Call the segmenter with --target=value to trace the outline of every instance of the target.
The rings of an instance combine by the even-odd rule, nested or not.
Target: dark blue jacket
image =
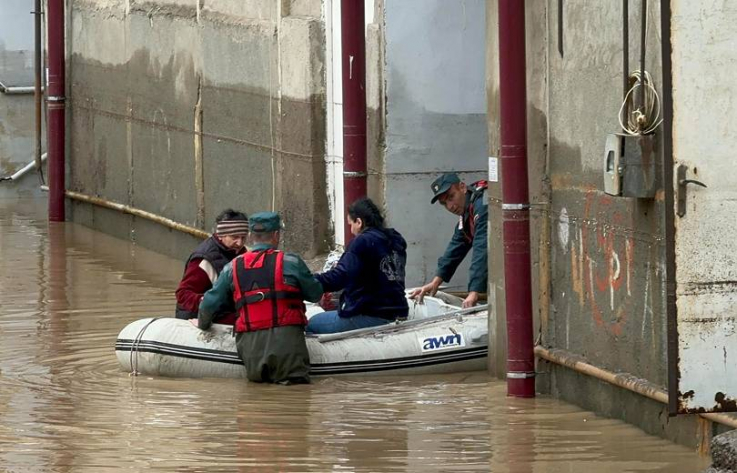
[[[343,289],[338,312],[341,317],[360,315],[379,317],[392,320],[398,317],[406,317],[408,313],[408,305],[405,293],[406,241],[395,229],[381,229],[369,228],[352,240],[334,269],[316,276],[326,292],[331,292]]]

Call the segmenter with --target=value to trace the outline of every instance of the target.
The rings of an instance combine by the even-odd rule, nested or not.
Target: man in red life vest
[[[442,282],[449,282],[458,267],[468,253],[472,249],[472,258],[469,272],[468,295],[463,302],[462,307],[472,307],[478,303],[480,293],[485,293],[487,289],[488,266],[487,261],[487,233],[488,207],[485,199],[486,181],[479,181],[467,186],[455,173],[445,173],[430,184],[433,194],[431,205],[437,201],[449,211],[460,218],[444,254],[439,258],[436,274],[430,282],[412,292],[409,297],[416,298],[421,302],[424,294],[435,295]]]
[[[237,349],[250,381],[289,384],[309,382],[309,356],[305,342],[304,327],[307,323],[304,299],[316,303],[320,298],[324,290],[304,262],[298,255],[277,250],[280,239],[281,221],[279,215],[273,212],[262,212],[252,215],[249,221],[249,250],[226,265],[212,289],[206,293],[199,307],[198,327],[206,331],[211,325],[215,314],[234,304],[238,316],[234,327]]]
[[[217,216],[215,231],[211,236],[198,245],[189,257],[185,265],[184,274],[176,291],[176,308],[175,317],[182,319],[196,319],[200,302],[203,296],[213,285],[218,276],[226,264],[245,251],[245,243],[248,233],[248,219],[245,213],[230,209],[226,209]],[[217,323],[233,325],[236,318],[234,312],[230,309],[217,316]]]

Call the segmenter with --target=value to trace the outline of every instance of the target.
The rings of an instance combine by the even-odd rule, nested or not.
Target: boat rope
[[[140,345],[143,336],[148,327],[155,321],[160,319],[162,317],[155,317],[150,320],[147,324],[143,326],[133,341],[131,346],[130,355],[130,365],[132,370],[129,376],[137,376],[141,373],[137,370],[138,364],[138,348]]]
[[[464,315],[468,315],[484,311],[488,311],[489,304],[484,304],[462,309],[463,308],[456,309],[440,314],[428,317],[413,319],[400,322],[399,321],[382,325],[357,329],[349,331],[329,334],[312,335],[321,343],[333,341],[348,338],[358,337],[369,334],[378,334],[408,327],[456,318],[460,321]]]

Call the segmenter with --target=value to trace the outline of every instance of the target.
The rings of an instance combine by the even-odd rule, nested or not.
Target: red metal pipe
[[[365,21],[364,0],[341,0],[342,83],[343,95],[343,156],[344,212],[346,216],[348,206],[359,198],[367,195],[367,161],[365,73]],[[345,224],[344,243],[347,245],[352,237],[349,226]]]
[[[47,97],[48,109],[48,169],[49,191],[49,220],[59,222],[65,220],[64,194],[65,180],[65,43],[64,0],[48,0],[47,19],[48,31],[47,35],[48,43],[48,93]]]
[[[508,349],[507,372],[508,395],[518,397],[535,397],[531,278],[530,239],[529,234],[529,207],[526,134],[526,105],[525,0],[498,0],[499,24],[499,55],[500,97],[502,186],[503,200],[502,206]]]

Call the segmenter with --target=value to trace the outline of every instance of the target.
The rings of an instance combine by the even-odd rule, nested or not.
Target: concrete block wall
[[[69,25],[69,189],[129,205],[209,231],[216,215],[227,206],[248,211],[281,210],[286,223],[284,247],[312,256],[327,247],[328,218],[325,185],[325,111],[324,36],[320,3],[297,0],[251,0],[240,2],[217,0],[86,0],[73,3]],[[129,217],[122,225],[111,213],[82,204],[72,204],[72,219],[102,229],[116,228],[121,237],[135,236],[146,246],[182,257],[192,247],[188,237],[160,238],[166,232]]]

